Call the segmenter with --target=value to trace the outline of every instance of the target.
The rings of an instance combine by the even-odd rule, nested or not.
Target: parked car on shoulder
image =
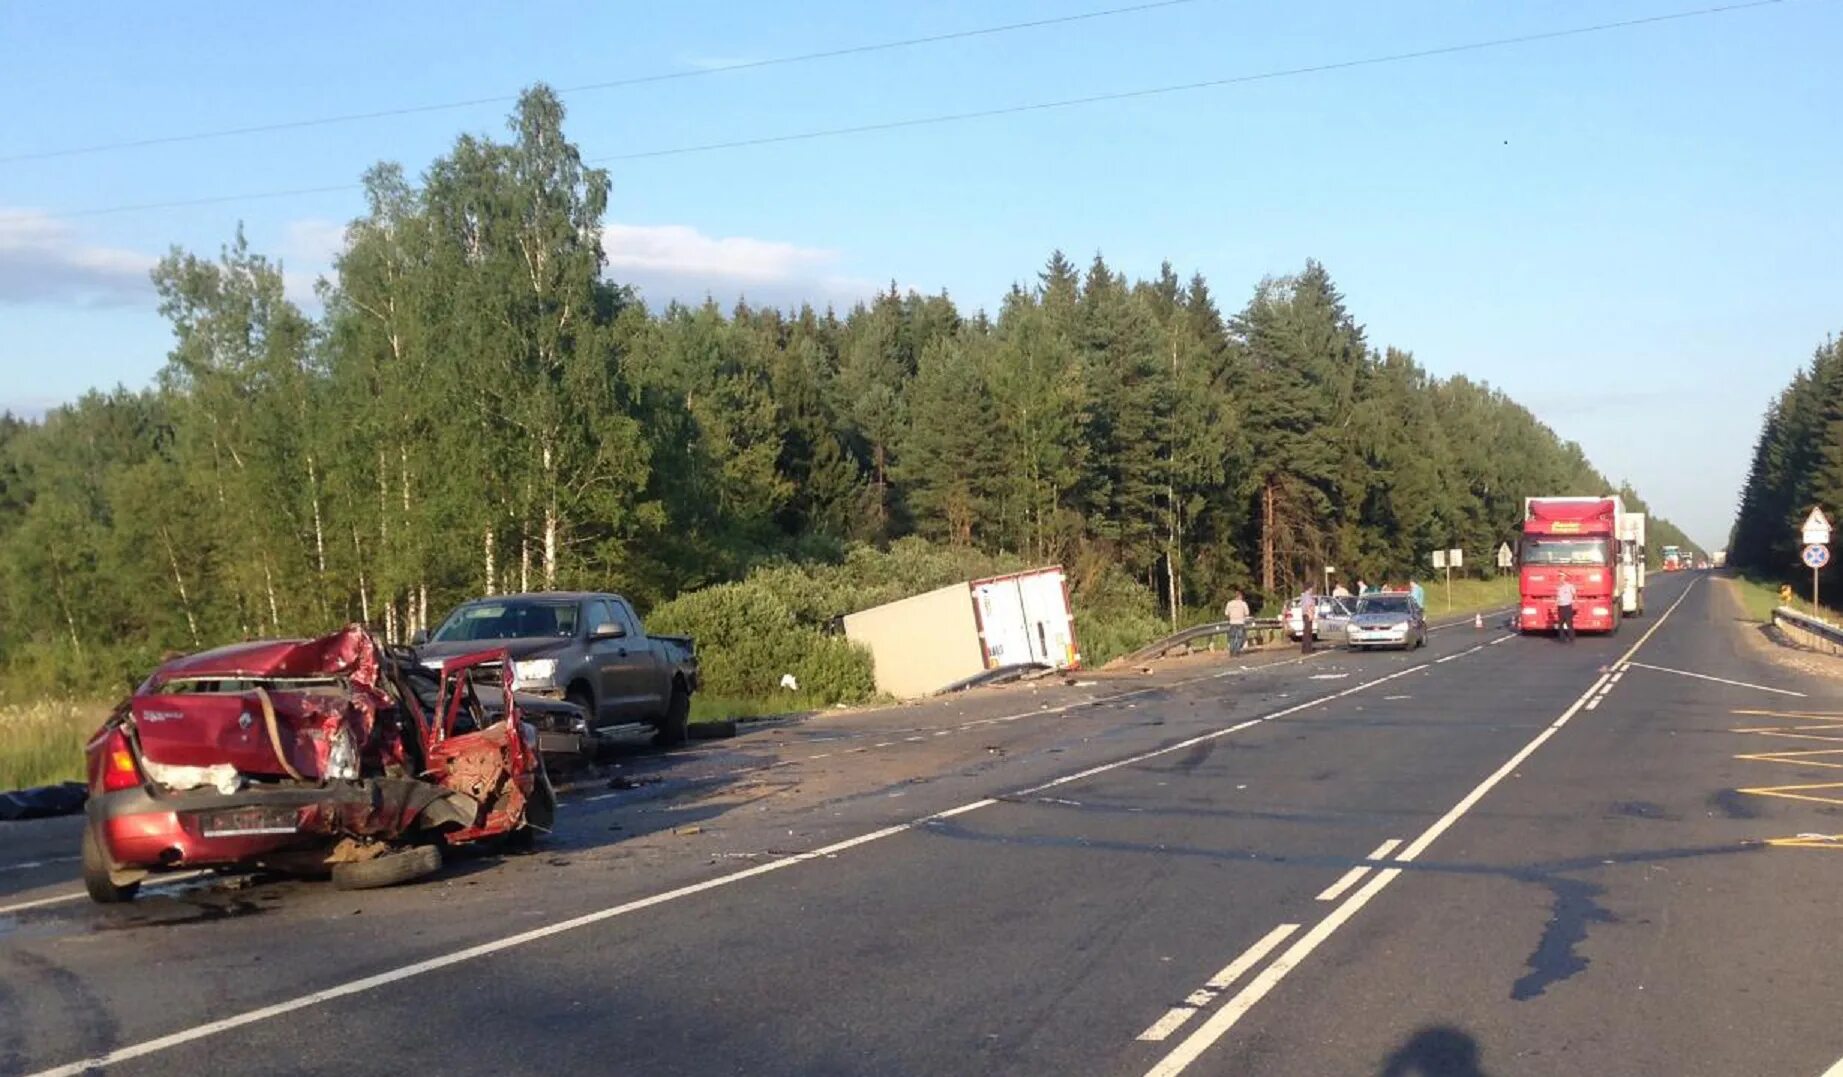
[[[1383,592],[1364,595],[1358,598],[1348,622],[1347,643],[1354,650],[1374,647],[1417,648],[1425,645],[1427,640],[1427,626],[1423,610],[1409,592]]]
[[[692,638],[649,635],[628,601],[617,594],[584,592],[539,592],[472,599],[455,608],[432,633],[415,641],[417,658],[434,668],[449,657],[490,646],[504,649],[513,662],[515,691],[566,702],[581,718],[579,729],[560,725],[573,711],[563,710],[539,732],[546,754],[592,754],[599,740],[641,727],[651,728],[656,744],[675,745],[687,740],[691,697],[699,686],[699,665]]]
[[[1316,615],[1314,629],[1314,640],[1337,640],[1343,638],[1350,615],[1350,600],[1335,596],[1323,595],[1316,598]],[[1303,635],[1303,595],[1291,600],[1285,610],[1283,618],[1289,638],[1296,642],[1301,640]]]

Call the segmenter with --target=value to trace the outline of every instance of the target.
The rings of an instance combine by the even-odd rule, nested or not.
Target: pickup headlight
[[[515,689],[523,689],[553,686],[558,664],[556,659],[531,659],[513,661],[514,683]]]

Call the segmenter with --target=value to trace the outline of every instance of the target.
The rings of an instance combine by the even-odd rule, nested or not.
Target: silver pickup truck
[[[546,754],[593,753],[600,740],[649,726],[657,744],[681,744],[687,737],[691,695],[698,689],[699,667],[693,639],[648,635],[628,601],[616,594],[581,592],[541,592],[473,599],[458,606],[432,633],[415,641],[416,657],[427,666],[451,656],[475,652],[487,641],[507,650],[514,662],[516,691],[567,701],[580,711],[580,721],[547,721],[539,732]]]

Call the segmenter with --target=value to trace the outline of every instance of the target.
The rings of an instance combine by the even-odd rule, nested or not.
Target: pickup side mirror
[[[409,642],[410,646],[420,646],[427,643],[429,639],[429,633],[427,629],[419,629],[411,635]]]
[[[625,636],[625,631],[619,624],[612,622],[604,622],[595,626],[590,635],[591,640],[604,640],[621,638]]]

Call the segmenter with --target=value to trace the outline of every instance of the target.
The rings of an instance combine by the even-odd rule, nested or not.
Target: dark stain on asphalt
[[[1733,789],[1724,789],[1708,797],[1708,804],[1731,819],[1750,820],[1760,818],[1759,806],[1754,799]]]
[[[1668,820],[1677,818],[1660,805],[1646,801],[1624,801],[1614,803],[1611,814],[1635,818],[1658,820]]]
[[[145,899],[136,904],[134,913],[106,917],[94,924],[94,930],[101,932],[158,927],[170,927],[213,922],[261,914],[271,910],[253,900],[217,895],[200,895],[192,900],[152,901]]]
[[[1555,894],[1554,906],[1538,946],[1526,962],[1530,971],[1513,984],[1510,997],[1517,1002],[1538,998],[1552,985],[1570,978],[1585,970],[1590,962],[1578,952],[1579,944],[1584,941],[1591,923],[1617,923],[1617,917],[1597,902],[1604,888],[1585,881],[1552,877],[1542,880]]]

